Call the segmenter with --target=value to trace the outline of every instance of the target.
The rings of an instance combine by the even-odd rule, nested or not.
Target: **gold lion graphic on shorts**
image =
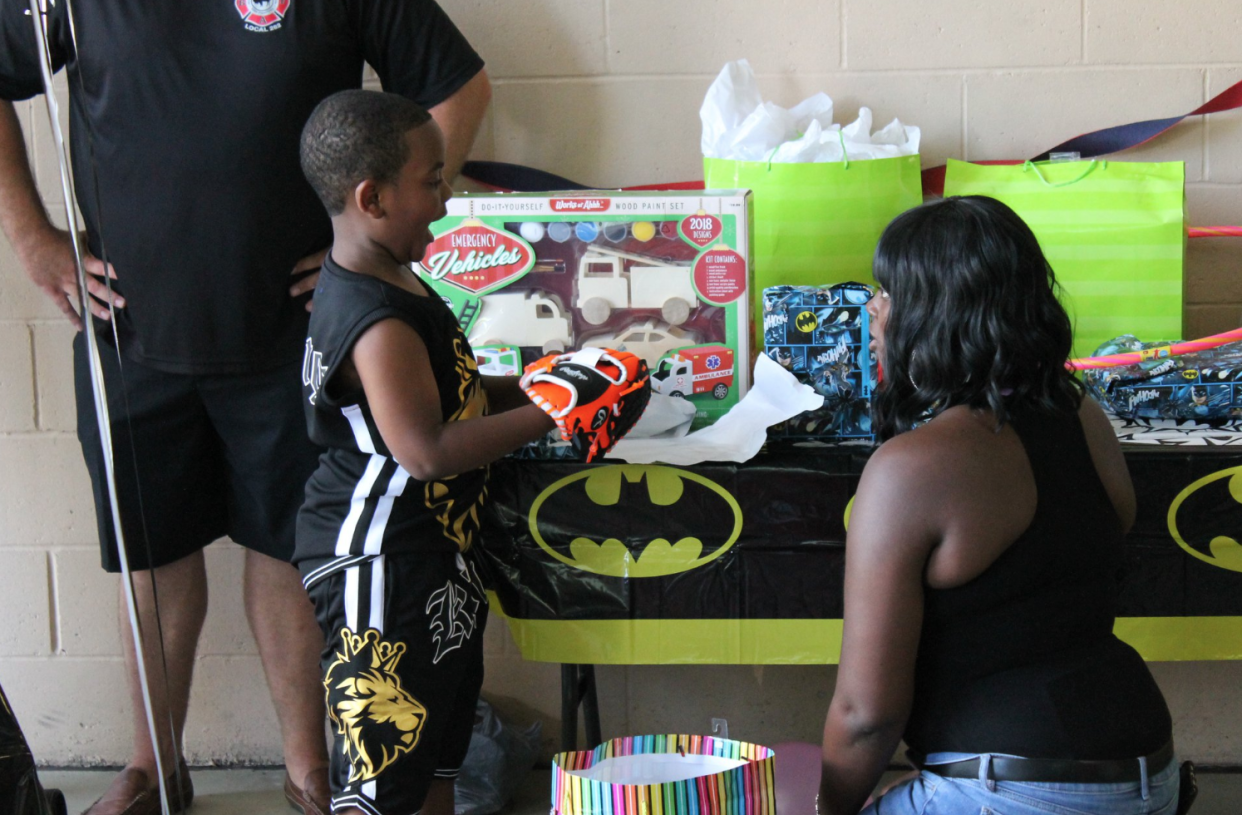
[[[324,681],[328,713],[339,734],[345,735],[345,754],[351,765],[350,784],[372,780],[398,758],[416,748],[427,713],[425,706],[403,689],[395,668],[406,650],[405,643],[384,641],[376,629],[368,629],[360,635],[343,626],[340,634],[342,645],[325,674]]]

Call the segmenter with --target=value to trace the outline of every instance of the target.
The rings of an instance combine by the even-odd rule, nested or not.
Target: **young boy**
[[[483,676],[482,641],[488,603],[473,564],[464,556],[478,536],[489,462],[552,429],[553,419],[524,396],[516,377],[480,377],[469,345],[449,308],[410,271],[433,238],[428,225],[444,216],[451,190],[443,178],[444,146],[440,130],[425,111],[404,97],[369,91],[343,91],[321,102],[301,135],[302,168],[332,217],[335,241],[318,281],[302,371],[310,437],[327,449],[309,483],[298,520],[296,558],[327,640],[322,664],[329,712],[335,732],[330,771],[334,813],[452,815],[454,778],[466,753]]]

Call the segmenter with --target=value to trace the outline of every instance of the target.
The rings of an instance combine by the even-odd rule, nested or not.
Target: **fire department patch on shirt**
[[[270,32],[278,29],[291,4],[292,0],[234,0],[234,5],[241,17],[246,28],[251,31],[260,32]]]

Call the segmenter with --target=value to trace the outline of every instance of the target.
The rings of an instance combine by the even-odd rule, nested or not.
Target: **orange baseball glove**
[[[593,347],[570,353],[546,356],[528,365],[520,381],[521,386],[532,402],[543,409],[556,423],[562,436],[588,462],[606,453],[638,422],[650,398],[650,385],[647,365],[643,359],[631,353]]]

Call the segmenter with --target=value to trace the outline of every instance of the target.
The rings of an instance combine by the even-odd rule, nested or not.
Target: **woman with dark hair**
[[[1179,787],[1167,705],[1141,657],[1112,634],[1121,539],[1136,515],[1135,494],[1118,444],[1105,415],[1064,367],[1071,347],[1071,322],[1056,298],[1055,278],[1031,230],[1012,210],[992,198],[968,197],[942,200],[905,212],[886,228],[877,248],[874,274],[881,288],[870,304],[872,345],[884,373],[873,403],[873,422],[883,443],[867,464],[853,504],[847,542],[843,646],[836,688],[825,723],[820,815],[858,814],[903,737],[920,772],[866,807],[866,813],[1138,814],[1174,815]]]

